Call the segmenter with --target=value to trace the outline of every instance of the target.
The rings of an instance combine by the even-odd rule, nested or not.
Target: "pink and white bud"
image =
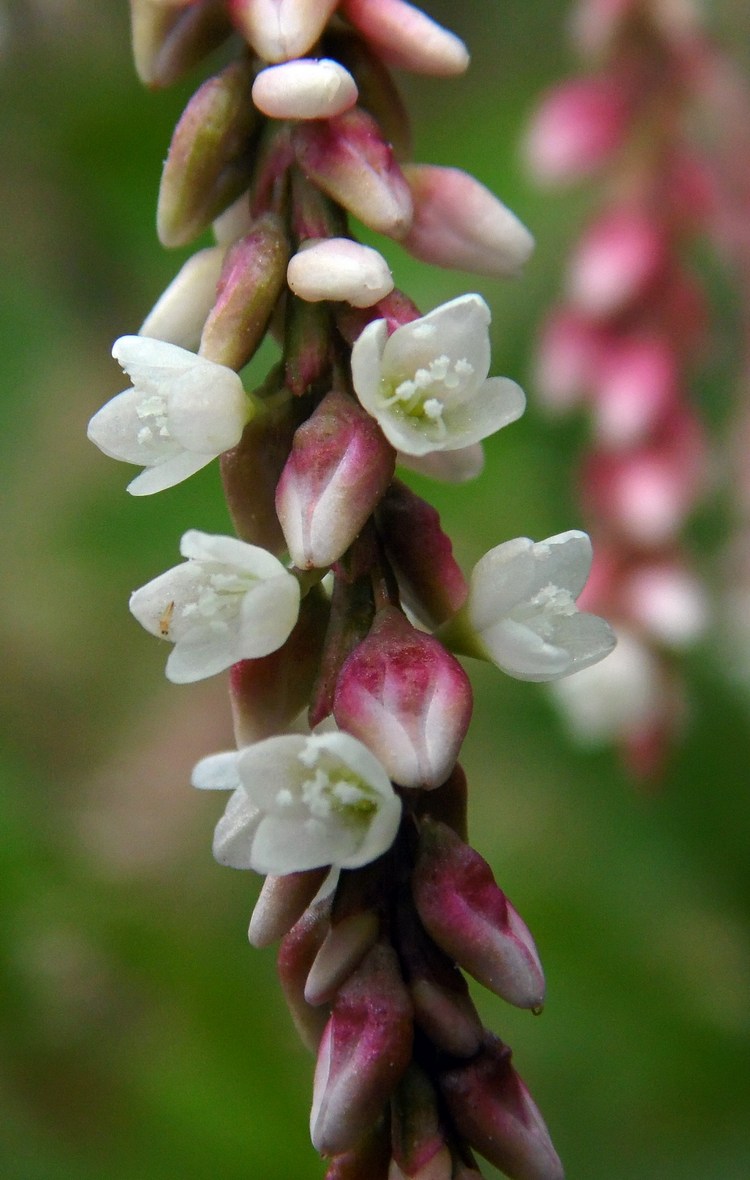
[[[318,1051],[310,1125],[313,1144],[322,1155],[333,1155],[350,1150],[375,1124],[410,1062],[413,1036],[411,1003],[402,980],[397,955],[389,945],[378,942],[338,993]]]
[[[530,932],[498,886],[486,861],[444,824],[426,818],[421,824],[418,854],[412,880],[412,890],[417,911],[427,931],[441,949],[482,984],[510,1003],[523,1008],[539,1008],[543,1005],[545,985],[541,964]]]
[[[463,42],[419,9],[401,0],[342,0],[340,7],[342,13],[384,59],[392,66],[423,74],[444,77],[459,75],[465,71],[469,63],[469,54]]]
[[[377,508],[377,517],[390,559],[394,565],[400,585],[409,607],[424,621],[431,626],[439,624],[456,613],[464,603],[468,592],[467,582],[453,555],[451,540],[442,529],[437,511],[406,485],[397,480],[392,483]]]
[[[584,471],[583,492],[593,512],[626,538],[640,545],[656,547],[669,543],[681,529],[703,486],[705,478],[705,443],[699,425],[682,410],[664,421],[656,439],[626,453],[600,452],[592,455]]]
[[[304,56],[317,42],[337,4],[337,0],[228,0],[229,15],[241,33],[249,42],[259,57],[270,62],[280,62]]]
[[[624,141],[633,107],[629,97],[614,79],[590,77],[566,82],[554,89],[542,103],[527,134],[525,149],[528,167],[537,181],[548,184],[572,183],[584,178],[609,161]]]
[[[626,617],[636,623],[658,641],[676,648],[686,647],[700,639],[709,624],[709,604],[706,590],[693,572],[677,561],[668,559],[651,564],[643,564],[632,571],[621,588],[621,604]]]
[[[386,261],[378,251],[347,238],[328,238],[305,242],[291,259],[287,271],[287,281],[291,291],[300,298],[309,302],[328,300],[348,302],[356,307],[370,307],[377,303],[393,290],[393,277]]]
[[[151,0],[131,0],[132,46],[136,72],[143,83],[151,88],[167,87],[176,82],[230,35],[231,27],[226,14],[224,0],[195,0],[187,4],[155,3]]]
[[[352,399],[337,391],[332,391],[323,400],[311,416],[295,433],[292,449],[277,486],[276,497],[277,512],[293,562],[301,569],[328,567],[345,552],[373,511],[392,479],[396,457],[374,422]]]
[[[265,879],[251,917],[248,932],[249,943],[257,948],[262,948],[270,945],[287,935],[303,915],[315,898],[329,873],[328,867],[278,876],[268,875]]]
[[[356,107],[332,119],[299,123],[293,130],[293,142],[299,165],[308,178],[334,200],[372,229],[395,238],[403,238],[412,224],[413,206],[409,187],[394,158],[392,149],[383,139],[377,124],[364,110]]]
[[[540,400],[549,412],[564,413],[576,406],[590,389],[600,354],[608,348],[608,338],[600,327],[587,318],[566,308],[561,308],[551,314],[545,323],[537,350],[534,382]]]
[[[601,351],[593,378],[592,389],[595,434],[606,447],[627,448],[636,445],[646,438],[677,403],[679,374],[677,357],[669,342],[656,336],[634,335],[612,339],[609,349]]]
[[[216,290],[224,259],[224,249],[217,246],[199,251],[187,260],[176,276],[163,293],[139,329],[139,335],[171,343],[197,353],[204,325],[216,299]]]
[[[573,303],[584,312],[599,317],[611,316],[641,297],[660,272],[666,262],[666,242],[662,226],[645,210],[632,207],[622,207],[608,211],[594,222],[577,245],[569,266],[567,285],[568,294]]]
[[[206,81],[191,98],[174,131],[161,179],[157,212],[157,228],[160,240],[165,246],[174,247],[189,243],[247,188],[252,168],[248,147],[260,117],[253,107],[250,96],[252,77],[248,64],[244,60],[230,63],[222,72]]]
[[[476,179],[460,169],[427,165],[406,165],[403,170],[414,201],[414,216],[411,227],[401,244],[416,258],[435,265],[496,277],[506,277],[518,274],[533,252],[534,239],[515,214]]]
[[[329,614],[329,603],[320,588],[314,588],[302,599],[298,620],[285,644],[276,651],[258,659],[238,661],[230,670],[230,694],[236,742],[238,749],[286,731],[309,703],[318,670]]]
[[[304,994],[307,1003],[316,1006],[332,1001],[336,994],[377,940],[380,930],[380,916],[372,910],[365,910],[348,916],[331,925],[312,965],[306,981]]]
[[[353,650],[340,671],[334,701],[334,715],[340,728],[359,737],[380,758],[391,779],[408,788],[430,788],[440,786],[453,769],[471,717],[472,697],[470,682],[458,661],[435,639],[412,627],[397,607],[386,607],[377,613],[368,637]]]
[[[258,219],[249,233],[229,247],[226,253],[217,289],[216,300],[203,328],[200,344],[200,354],[239,371],[251,359],[264,337],[272,314],[283,289],[289,251],[285,232],[279,217],[269,213]]]
[[[437,1098],[433,1084],[420,1067],[411,1063],[392,1099],[391,1106],[392,1163],[387,1180],[452,1180],[452,1159],[450,1150],[446,1144],[437,1107]]]
[[[315,1008],[308,1004],[304,997],[305,983],[315,957],[324,940],[328,927],[329,904],[327,900],[318,902],[306,910],[297,922],[281,941],[277,959],[277,969],[282,990],[296,1030],[303,1044],[313,1053],[317,1052],[327,1021],[327,1014],[324,1008]]]
[[[458,1132],[477,1151],[512,1180],[563,1180],[563,1170],[544,1122],[526,1086],[511,1065],[511,1051],[496,1038],[488,1036],[482,1053],[470,1062],[444,1070],[439,1079],[439,1088]]]
[[[279,119],[310,119],[329,118],[344,112],[356,103],[358,95],[356,83],[350,72],[337,62],[324,58],[289,61],[264,69],[256,77],[252,90],[252,97],[256,107],[268,117]]]

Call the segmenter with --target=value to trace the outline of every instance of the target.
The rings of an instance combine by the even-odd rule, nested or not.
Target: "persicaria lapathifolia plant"
[[[237,55],[195,92],[176,128],[162,177],[157,224],[165,245],[188,244],[212,226],[215,243],[190,258],[135,336],[120,338],[113,352],[133,383],[93,417],[89,435],[105,453],[142,468],[128,489],[139,496],[172,486],[218,457],[236,538],[189,530],[180,543],[184,561],[132,594],[131,611],[147,630],[171,644],[166,672],[173,682],[192,682],[228,668],[238,749],[203,758],[192,775],[195,787],[231,792],[213,842],[218,862],[267,875],[248,933],[257,947],[281,940],[278,963],[283,991],[304,1042],[317,1054],[310,1133],[332,1180],[466,1180],[479,1175],[474,1150],[517,1180],[556,1180],[563,1172],[544,1124],[503,1043],[482,1027],[462,971],[522,1009],[539,1009],[545,996],[542,969],[530,932],[466,837],[466,780],[457,760],[473,708],[470,682],[454,652],[486,659],[523,680],[550,681],[602,659],[615,642],[606,622],[575,608],[592,559],[584,533],[505,541],[481,559],[467,582],[433,508],[393,476],[398,464],[449,481],[470,479],[482,470],[482,440],[523,414],[524,394],[511,379],[490,376],[489,309],[479,294],[464,295],[423,315],[398,289],[381,254],[354,239],[349,214],[434,264],[494,275],[516,273],[532,250],[528,232],[480,183],[459,170],[409,164],[407,119],[387,66],[447,76],[463,71],[469,59],[462,41],[402,0],[132,0],[134,46],[139,73],[150,86],[168,85],[231,36]],[[241,372],[269,332],[281,356],[259,389],[246,390]]]
[[[645,777],[658,774],[686,711],[679,655],[704,635],[710,616],[707,592],[695,568],[683,530],[710,485],[709,440],[695,403],[696,377],[723,325],[714,320],[705,275],[696,264],[696,244],[701,240],[722,257],[730,280],[748,307],[748,123],[750,104],[732,69],[708,37],[692,0],[578,0],[570,10],[572,38],[585,64],[584,73],[557,86],[540,105],[525,146],[533,173],[545,184],[566,184],[598,177],[601,204],[568,259],[563,299],[546,320],[537,357],[537,385],[542,400],[556,413],[584,404],[590,414],[591,442],[580,476],[580,495],[597,542],[595,567],[583,602],[612,618],[619,641],[612,660],[555,688],[555,694],[582,739],[617,742],[630,770]],[[743,383],[746,387],[747,327],[735,324],[744,336]],[[735,466],[734,496],[747,479]],[[736,431],[746,440],[746,429],[735,419]]]

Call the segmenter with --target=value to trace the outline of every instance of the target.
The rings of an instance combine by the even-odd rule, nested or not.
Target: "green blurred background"
[[[187,688],[165,684],[161,649],[127,615],[127,593],[175,561],[184,528],[227,529],[216,464],[179,488],[142,501],[123,493],[129,470],[105,459],[84,440],[88,416],[124,384],[109,352],[113,338],[134,330],[180,264],[156,243],[153,214],[161,161],[191,84],[150,96],[134,80],[129,54],[126,4],[66,0],[0,3],[0,191],[2,195],[0,445],[2,449],[2,751],[0,763],[0,1174],[13,1180],[291,1179],[323,1175],[306,1136],[312,1062],[298,1046],[275,982],[273,953],[249,949],[244,933],[259,881],[213,864],[209,845],[220,802],[189,789],[189,770],[197,757],[232,744],[223,679]],[[745,1180],[750,1174],[750,1008],[748,734],[746,704],[731,691],[709,644],[689,660],[692,722],[660,790],[646,793],[626,781],[613,755],[573,750],[543,690],[472,665],[478,707],[464,755],[471,782],[473,838],[537,936],[549,981],[548,1007],[538,1020],[476,993],[487,1021],[507,1041],[549,1124],[571,1180]],[[574,66],[563,45],[561,0],[474,0],[461,7],[443,0],[429,9],[467,39],[475,60],[466,80],[403,82],[415,119],[416,159],[464,166],[496,190],[536,232],[540,248],[526,276],[514,284],[480,283],[495,308],[495,370],[527,382],[534,328],[555,290],[565,249],[591,196],[540,194],[524,181],[517,162],[519,133],[540,89]],[[551,428],[532,409],[523,421],[492,441],[484,479],[469,488],[428,487],[465,566],[498,541],[521,533],[541,537],[582,523],[568,484],[581,425]],[[459,275],[434,272],[385,247],[400,284],[426,309],[477,284]],[[716,5],[717,26],[735,45],[750,22],[743,6]],[[725,387],[704,381],[710,413],[727,400]]]

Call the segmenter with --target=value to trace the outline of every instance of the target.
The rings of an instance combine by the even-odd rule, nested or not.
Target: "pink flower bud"
[[[217,298],[204,326],[200,344],[200,354],[236,370],[240,369],[251,359],[264,337],[270,318],[283,289],[288,257],[288,245],[282,224],[274,214],[266,214],[256,222],[250,233],[232,245],[227,251],[217,289]]]
[[[270,62],[280,62],[303,56],[312,48],[321,35],[336,5],[337,0],[228,0],[229,13],[236,26],[247,39],[260,58]]]
[[[611,209],[596,220],[579,243],[570,262],[567,286],[569,297],[581,310],[595,316],[606,317],[614,314],[643,295],[665,264],[666,246],[663,229],[646,210],[629,207]]]
[[[590,77],[566,82],[552,91],[537,112],[527,137],[526,152],[529,169],[540,183],[558,184],[575,182],[587,176],[609,160],[621,145],[627,132],[632,102],[614,79]]]
[[[286,386],[297,398],[316,389],[330,370],[332,355],[332,343],[328,308],[319,304],[311,304],[299,299],[287,300],[284,330],[284,373]]]
[[[412,140],[409,114],[391,74],[380,55],[373,51],[367,43],[351,30],[343,26],[329,29],[326,35],[326,44],[335,58],[343,63],[356,79],[359,92],[359,105],[373,117],[381,129],[384,138],[393,148],[396,159],[403,160],[412,158]]]
[[[287,277],[289,287],[300,299],[313,302],[325,300],[345,301],[357,307],[370,307],[377,303],[393,289],[393,277],[385,259],[374,249],[346,238],[329,238],[305,242],[289,262]]]
[[[650,547],[661,546],[671,541],[679,531],[703,487],[705,475],[705,444],[702,432],[696,421],[683,408],[665,420],[653,441],[625,453],[599,452],[592,455],[584,471],[583,492],[593,512],[624,537],[640,545]]]
[[[564,308],[552,313],[545,323],[537,351],[535,381],[538,394],[546,409],[555,413],[563,413],[573,408],[590,389],[599,355],[608,346],[608,338],[599,326],[577,313]]]
[[[349,1150],[373,1127],[410,1061],[412,1049],[412,1007],[402,980],[396,955],[389,945],[380,942],[370,952],[339,992],[319,1048],[311,1116],[311,1135],[314,1146],[322,1155],[333,1155]]]
[[[323,400],[311,416],[295,433],[292,449],[276,489],[276,508],[293,562],[302,569],[329,566],[342,555],[357,535],[381,498],[393,475],[396,457],[373,420],[352,399],[333,390]]]
[[[446,77],[463,73],[469,64],[469,53],[462,41],[417,8],[401,0],[342,0],[341,9],[344,15],[390,65],[420,73]]]
[[[300,919],[318,892],[329,872],[328,866],[322,868],[292,873],[281,876],[267,875],[252,914],[248,932],[249,941],[256,948],[266,947],[284,937]]]
[[[285,644],[270,655],[252,660],[243,660],[232,666],[230,673],[230,693],[236,741],[239,748],[284,732],[308,705],[317,674],[329,613],[329,604],[322,591],[315,587],[302,600],[298,621]]]
[[[372,229],[395,238],[401,238],[408,232],[413,212],[411,194],[405,179],[394,159],[392,149],[383,139],[376,123],[364,110],[356,107],[330,120],[301,123],[294,128],[293,141],[299,164],[306,176],[337,202]]]
[[[311,1007],[304,998],[305,983],[314,959],[327,934],[329,906],[326,900],[309,908],[283,939],[278,952],[277,967],[282,990],[298,1035],[305,1046],[313,1052],[317,1052],[326,1023],[327,1015],[324,1009]]]
[[[334,702],[334,715],[340,728],[360,738],[380,759],[391,779],[406,787],[436,788],[450,775],[470,721],[472,702],[470,682],[458,661],[436,640],[412,627],[397,607],[386,607],[377,613],[369,635],[348,657],[339,675]]]
[[[185,5],[160,5],[150,0],[131,0],[132,42],[135,67],[141,82],[153,88],[170,86],[190,70],[231,34],[231,28],[225,10],[224,0],[201,0]]]
[[[308,1003],[315,1006],[331,1001],[341,987],[377,940],[380,929],[380,919],[378,914],[370,910],[350,915],[331,925],[313,963],[305,985],[305,998]]]
[[[419,850],[412,881],[412,890],[418,913],[427,931],[441,949],[485,986],[509,1002],[523,1008],[539,1008],[544,1002],[544,977],[534,942],[525,924],[497,885],[487,862],[444,824],[427,819],[421,824]]]
[[[306,119],[329,118],[344,112],[356,103],[358,94],[356,83],[350,73],[336,61],[324,58],[290,61],[262,70],[257,76],[253,85],[252,96],[256,107],[269,117],[280,119]]]
[[[451,1152],[446,1145],[437,1108],[437,1098],[433,1084],[420,1067],[412,1063],[402,1079],[394,1095],[391,1105],[392,1142],[393,1162],[388,1180],[451,1180],[452,1174]]]
[[[439,516],[436,510],[400,481],[394,481],[377,507],[377,519],[386,544],[388,555],[395,568],[401,589],[410,608],[425,622],[434,626],[453,616],[465,602],[468,591],[466,580],[453,556],[451,541],[441,529]]]
[[[188,259],[154,306],[139,330],[139,335],[171,343],[194,352],[198,349],[204,324],[216,298],[216,289],[223,263],[224,249],[217,246],[199,251]]]
[[[439,1079],[439,1087],[459,1134],[476,1150],[512,1180],[563,1180],[562,1166],[552,1144],[545,1124],[525,1085],[511,1065],[511,1051],[498,1040],[488,1036],[483,1052],[470,1062],[445,1070]]]
[[[200,234],[218,214],[234,201],[247,187],[251,172],[251,159],[248,150],[250,140],[259,120],[250,98],[252,77],[247,63],[243,60],[230,64],[219,74],[207,80],[191,98],[175,129],[161,178],[157,214],[157,227],[160,240],[165,246],[174,247],[187,244]]]
[[[404,174],[411,190],[414,206],[414,216],[411,227],[402,244],[412,255],[428,263],[494,277],[505,277],[517,274],[530,257],[534,246],[533,238],[517,217],[481,183],[461,169],[424,165],[406,165]]]
[[[698,640],[708,626],[709,608],[706,591],[694,573],[673,558],[655,562],[638,566],[625,578],[621,591],[621,604],[626,617],[635,622],[658,641],[677,648],[685,647]]]
[[[678,368],[676,356],[668,341],[654,336],[634,335],[613,339],[610,346],[600,354],[593,381],[595,433],[606,447],[633,447],[646,437],[677,402]]]

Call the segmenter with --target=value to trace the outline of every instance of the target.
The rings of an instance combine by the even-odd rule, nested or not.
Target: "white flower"
[[[175,683],[187,683],[213,675],[241,660],[263,657],[283,646],[297,620],[300,597],[299,583],[271,553],[233,537],[210,535],[191,529],[182,538],[180,549],[187,561],[169,570],[131,594],[130,610],[146,630],[175,644],[166,666],[167,677]]]
[[[142,465],[146,469],[127,486],[134,495],[148,495],[177,484],[238,443],[252,410],[238,375],[233,370],[200,357],[171,343],[138,336],[118,338],[111,352],[133,381],[133,387],[114,397],[97,412],[89,423],[88,436],[104,453],[119,460]]]
[[[377,858],[391,846],[400,822],[401,804],[383,767],[365,745],[346,733],[331,733],[308,736],[288,735],[273,737],[236,752],[215,755],[202,759],[193,770],[192,785],[206,789],[231,789],[233,793],[215,831],[214,854],[218,862],[234,867],[281,875],[328,865],[354,869]]]
[[[583,588],[591,565],[592,553],[590,540],[585,533],[572,530],[537,543],[522,537],[505,542],[488,552],[476,565],[471,575],[469,596],[462,613],[471,627],[477,652],[516,678],[532,681],[551,681],[571,674],[603,658],[615,646],[615,636],[607,622],[597,616],[577,611],[575,600]]]
[[[389,338],[385,319],[369,323],[354,344],[352,355],[353,385],[361,404],[377,421],[391,444],[406,455],[422,456],[435,451],[451,451],[469,447],[520,417],[525,407],[525,396],[517,384],[506,378],[487,378],[490,363],[489,308],[480,295],[468,294],[448,302],[421,318],[397,328]]]

